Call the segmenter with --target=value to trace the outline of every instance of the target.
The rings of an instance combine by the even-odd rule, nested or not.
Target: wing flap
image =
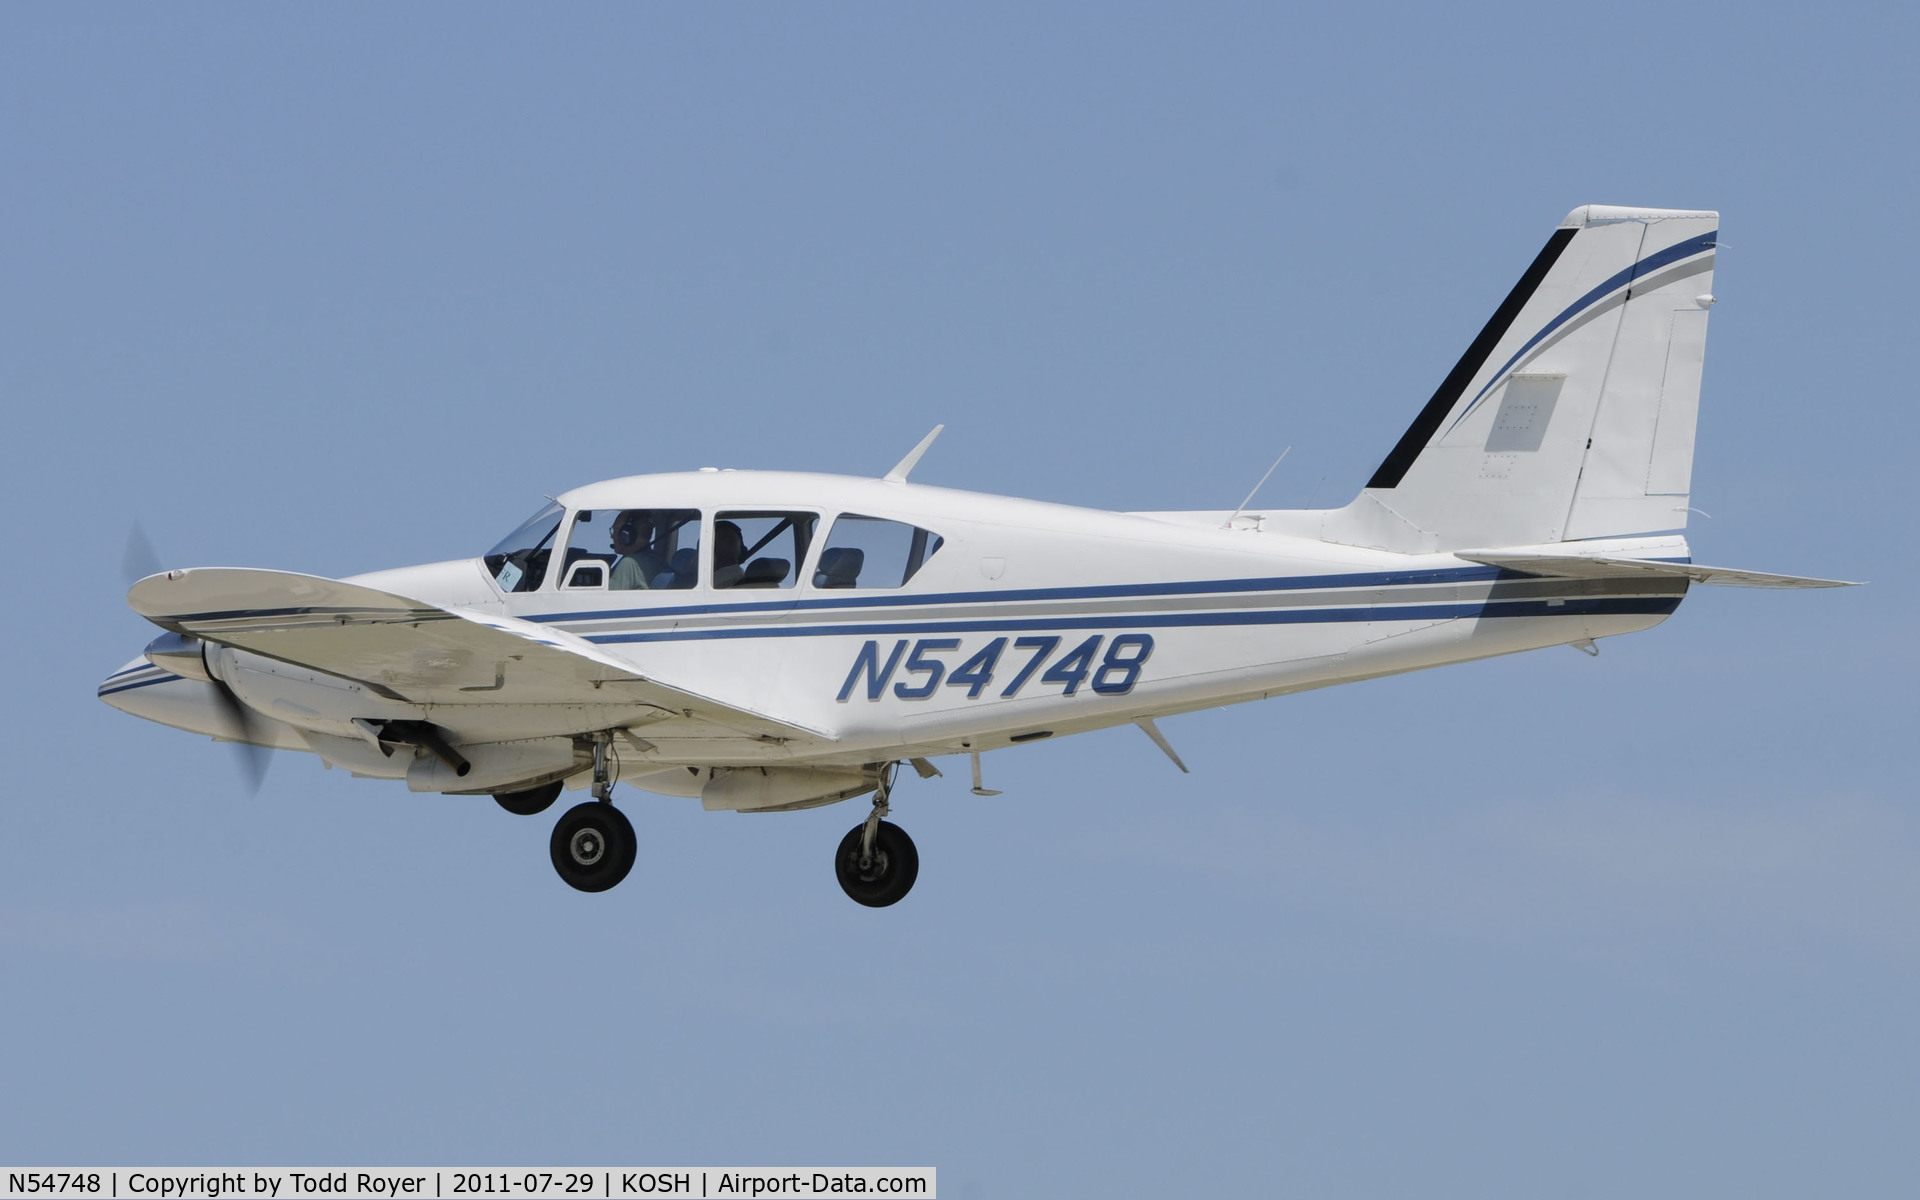
[[[1619,557],[1570,555],[1503,550],[1466,550],[1453,552],[1463,560],[1535,574],[1576,578],[1610,578],[1638,574],[1687,578],[1696,584],[1781,589],[1825,588],[1859,586],[1854,582],[1718,567],[1694,563]]]
[[[605,701],[604,688],[623,699],[751,737],[774,740],[835,740],[833,734],[645,675],[634,665],[574,635],[510,617],[440,607],[357,584],[296,573],[246,568],[199,568],[151,576],[136,583],[127,595],[131,608],[161,627],[351,680],[389,697],[420,704],[588,704]]]

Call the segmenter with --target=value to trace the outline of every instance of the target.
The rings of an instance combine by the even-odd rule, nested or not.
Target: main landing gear
[[[611,777],[609,755],[610,735],[600,734],[594,738],[594,800],[577,805],[565,813],[556,824],[550,840],[550,855],[557,873],[569,885],[583,892],[601,892],[616,886],[629,874],[637,855],[637,839],[630,821],[611,803]],[[505,807],[509,807],[505,797],[495,797]],[[560,786],[552,785],[556,796]],[[552,803],[551,797],[540,808]]]
[[[882,769],[871,812],[865,822],[849,831],[836,851],[835,870],[840,885],[849,897],[867,907],[887,907],[907,896],[917,878],[918,864],[917,848],[904,830],[884,820],[889,812],[889,800],[895,763]]]

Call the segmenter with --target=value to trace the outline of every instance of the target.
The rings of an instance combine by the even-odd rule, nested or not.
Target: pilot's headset
[[[616,548],[627,546],[633,549],[646,549],[651,531],[641,510],[626,510],[617,517],[612,529],[612,545]]]

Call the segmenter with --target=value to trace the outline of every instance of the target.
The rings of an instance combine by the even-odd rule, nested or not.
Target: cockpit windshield
[[[554,538],[565,510],[558,503],[550,503],[499,542],[484,557],[484,562],[503,590],[510,592],[531,592],[540,587],[546,575]]]

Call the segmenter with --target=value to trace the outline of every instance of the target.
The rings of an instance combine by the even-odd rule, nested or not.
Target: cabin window
[[[612,591],[690,589],[697,578],[700,515],[697,510],[671,509],[603,509],[579,509],[574,518],[566,549],[566,587],[582,586],[580,579],[594,577],[575,566],[584,562],[604,566],[604,575],[589,586],[604,586]]]
[[[544,580],[552,551],[551,544],[565,512],[559,504],[549,504],[494,546],[482,559],[504,592],[530,592],[538,589]]]
[[[718,513],[714,524],[713,583],[714,588],[789,588],[795,585],[819,518],[815,513],[780,511],[735,511]]]
[[[813,587],[826,589],[849,588],[896,588],[904,586],[939,549],[944,539],[930,531],[898,521],[846,513],[835,520],[813,576]]]

